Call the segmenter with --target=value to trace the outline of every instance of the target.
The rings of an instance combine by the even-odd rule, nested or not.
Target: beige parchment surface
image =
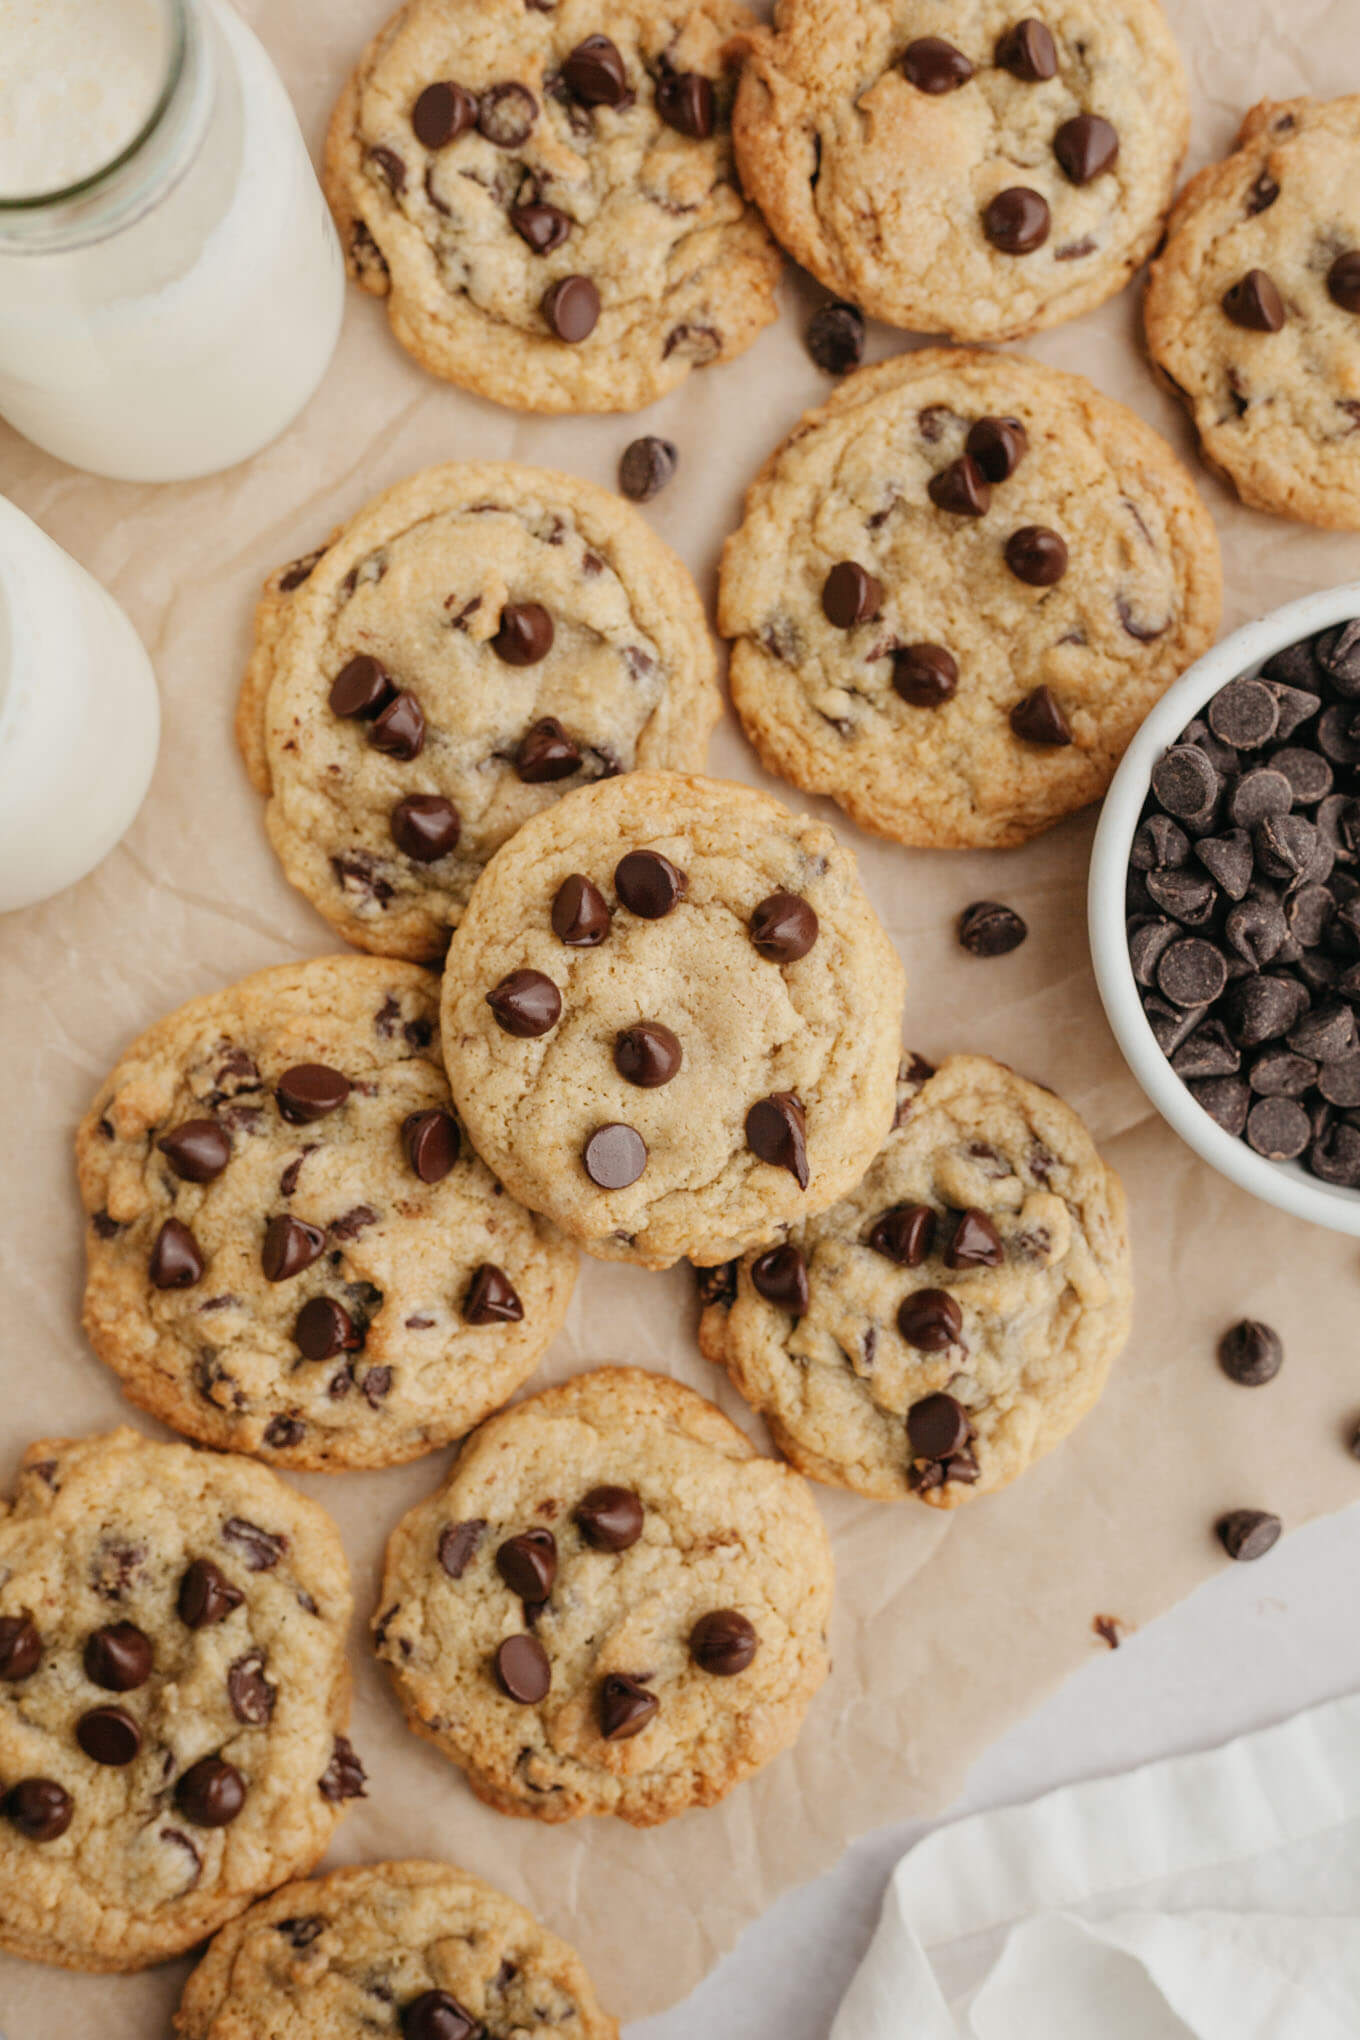
[[[409,1735],[357,1629],[355,1740],[370,1770],[370,1796],[341,1825],[332,1861],[425,1854],[455,1858],[502,1886],[580,1947],[611,2010],[635,2018],[681,1997],[782,1888],[820,1872],[864,1829],[946,1807],[978,1751],[1094,1650],[1093,1614],[1142,1625],[1225,1563],[1208,1526],[1229,1505],[1268,1505],[1292,1524],[1360,1498],[1360,1468],[1342,1446],[1360,1407],[1355,1341],[1358,1245],[1285,1219],[1223,1185],[1152,1118],[1106,1031],[1087,961],[1082,912],[1089,816],[1014,854],[906,853],[863,836],[826,810],[862,858],[865,880],[910,972],[907,1041],[927,1054],[984,1049],[1057,1086],[1084,1113],[1131,1190],[1139,1284],[1135,1335],[1102,1406],[1070,1443],[1003,1495],[945,1517],[819,1490],[839,1564],[833,1671],[795,1750],[716,1809],[643,1833],[601,1820],[544,1830],[482,1809],[440,1755]],[[124,603],[154,654],[167,715],[163,753],[148,804],[126,843],[85,883],[53,904],[0,921],[0,1481],[31,1436],[103,1428],[129,1414],[78,1333],[81,1228],[69,1154],[72,1126],[124,1042],[166,1009],[259,967],[335,945],[277,870],[229,733],[254,594],[267,568],[306,551],[374,492],[428,462],[457,457],[527,459],[612,485],[619,451],[640,426],[625,418],[539,422],[493,408],[427,379],[391,342],[381,307],[354,294],[331,375],[295,429],[249,466],[195,485],[159,488],[106,484],[57,465],[0,427],[0,484]],[[747,478],[826,383],[804,355],[799,333],[816,294],[790,270],[783,320],[738,364],[701,374],[644,418],[681,447],[679,477],[647,513],[711,592],[716,557]],[[1171,0],[1169,11],[1191,68],[1196,108],[1193,166],[1223,149],[1254,98],[1360,88],[1360,8],[1351,0]],[[689,1280],[585,1262],[569,1318],[539,1384],[605,1359],[676,1373],[756,1429],[696,1351]],[[160,2040],[185,1966],[127,1979],[76,1978],[0,1959],[0,2026],[12,2040]],[[1200,470],[1226,548],[1229,628],[1289,598],[1360,574],[1360,537],[1328,536],[1249,513]],[[384,0],[242,0],[287,80],[313,146],[349,64],[384,13]],[[1136,291],[1033,344],[1043,359],[1088,374],[1191,450],[1179,413],[1154,388],[1137,348]],[[300,1480],[339,1518],[366,1618],[387,1531],[447,1467],[442,1454],[402,1470]],[[1262,1392],[1232,1388],[1212,1362],[1219,1329],[1248,1311],[1280,1326],[1290,1355],[1283,1377]],[[1027,916],[1031,938],[1012,958],[979,963],[956,948],[953,918],[976,897],[1003,897]],[[714,741],[711,769],[765,784],[730,721]],[[880,329],[876,354],[908,343]]]

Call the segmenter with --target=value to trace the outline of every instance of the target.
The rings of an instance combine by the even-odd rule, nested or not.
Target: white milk
[[[102,170],[133,142],[152,117],[170,69],[172,36],[171,17],[157,0],[0,0],[0,200],[58,192]]]
[[[173,480],[209,473],[243,460],[277,436],[308,400],[328,365],[339,330],[345,285],[339,247],[288,98],[263,48],[224,0],[0,0],[0,126],[6,100],[35,93],[67,135],[49,137],[27,174],[31,183],[65,175],[80,159],[72,135],[93,105],[102,148],[120,127],[138,133],[152,54],[159,51],[161,111],[129,159],[74,198],[16,208],[0,174],[0,412],[29,439],[74,465],[126,480]],[[122,61],[105,66],[109,89],[101,92],[97,65],[74,61],[84,35],[96,55],[121,39],[109,29],[110,18],[129,25]],[[13,79],[13,66],[30,56],[35,75]],[[61,35],[33,27],[38,22],[60,16]],[[26,26],[16,52],[6,37]]]
[[[98,864],[129,827],[144,797],[155,762],[159,731],[158,697],[150,661],[130,622],[103,588],[8,501],[0,496],[0,913],[25,906],[67,887]]]

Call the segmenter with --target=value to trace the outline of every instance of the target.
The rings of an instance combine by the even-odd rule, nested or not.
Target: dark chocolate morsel
[[[551,1670],[545,1650],[537,1638],[529,1634],[514,1634],[501,1643],[494,1656],[494,1669],[501,1688],[508,1698],[522,1705],[536,1705],[546,1697],[551,1685]]]
[[[942,38],[926,35],[907,44],[902,59],[903,72],[908,82],[924,93],[937,96],[958,90],[972,79],[975,69],[964,53]]]
[[[799,1247],[786,1242],[757,1256],[751,1266],[752,1285],[764,1299],[797,1316],[806,1312],[809,1298],[808,1272],[804,1257]]]
[[[477,2040],[481,2031],[476,2022],[447,1991],[432,1989],[424,1992],[401,2008],[400,2019],[402,2040]]]
[[[449,1175],[459,1159],[460,1147],[459,1123],[451,1111],[434,1108],[409,1115],[402,1124],[402,1140],[408,1162],[414,1174],[424,1183],[435,1185]]]
[[[1262,1557],[1276,1544],[1282,1532],[1281,1520],[1272,1514],[1260,1510],[1240,1509],[1225,1514],[1215,1525],[1216,1533],[1228,1556],[1235,1561],[1253,1561]]]
[[[562,1010],[561,994],[555,983],[543,973],[528,969],[519,969],[508,974],[485,997],[500,1028],[512,1037],[528,1039],[541,1037],[551,1031],[560,1018]]]
[[[426,730],[424,714],[416,697],[408,692],[401,692],[371,721],[367,741],[372,748],[401,762],[409,762],[420,754],[424,746]]]
[[[959,672],[957,662],[944,647],[928,643],[917,643],[899,649],[893,653],[893,687],[900,697],[912,705],[925,708],[938,708],[957,692]]]
[[[647,1147],[641,1135],[631,1126],[618,1121],[595,1128],[583,1147],[583,1163],[590,1180],[603,1190],[618,1190],[628,1187],[642,1175],[647,1161]]]
[[[518,149],[526,142],[538,118],[539,106],[532,92],[522,84],[512,81],[492,86],[480,95],[477,105],[477,125],[482,135],[496,146],[508,149]]]
[[[921,1265],[933,1250],[937,1222],[935,1212],[926,1205],[903,1203],[891,1207],[875,1220],[866,1238],[870,1248],[899,1265],[913,1268]]]
[[[1311,1119],[1301,1104],[1288,1097],[1261,1097],[1251,1106],[1246,1123],[1246,1139],[1254,1150],[1269,1159],[1277,1161],[1293,1160],[1302,1154],[1309,1144],[1312,1134]]]
[[[655,93],[655,105],[660,118],[675,131],[692,139],[703,140],[712,137],[716,124],[716,98],[712,82],[702,74],[667,72],[658,80]]]
[[[882,588],[878,580],[855,561],[843,560],[831,569],[823,586],[821,599],[823,611],[827,619],[835,628],[847,631],[878,616],[882,598]]]
[[[350,1799],[366,1797],[366,1774],[363,1764],[349,1739],[342,1735],[336,1735],[333,1740],[332,1755],[318,1783],[318,1789],[322,1797],[331,1803],[341,1803]]]
[[[181,1813],[194,1825],[212,1829],[227,1826],[238,1817],[245,1803],[246,1787],[240,1771],[232,1764],[216,1756],[209,1756],[200,1760],[184,1773],[176,1784],[174,1798]]]
[[[595,330],[600,315],[601,303],[596,285],[587,275],[575,274],[561,279],[548,288],[541,302],[542,315],[557,338],[568,344],[580,344]]]
[[[1266,333],[1277,332],[1284,326],[1286,316],[1284,304],[1277,287],[1268,273],[1258,268],[1250,270],[1223,295],[1222,308],[1230,320],[1240,328]]]
[[[506,603],[501,612],[497,631],[490,641],[492,649],[503,662],[519,668],[541,662],[552,648],[556,629],[551,614],[541,603],[532,602]]]
[[[945,1460],[964,1449],[972,1435],[972,1426],[965,1408],[952,1395],[938,1391],[912,1404],[906,1418],[909,1443],[914,1457],[931,1460]]]
[[[1283,1347],[1278,1333],[1270,1326],[1260,1321],[1244,1319],[1225,1332],[1218,1345],[1218,1359],[1223,1372],[1238,1385],[1257,1386],[1266,1384],[1279,1373],[1283,1362]]]
[[[588,948],[598,946],[608,935],[611,922],[610,912],[604,897],[590,879],[581,874],[571,874],[563,881],[554,898],[551,913],[551,923],[555,934],[566,946]]]
[[[965,452],[978,466],[989,483],[999,485],[1011,476],[1028,449],[1028,435],[1019,420],[1008,417],[984,416],[976,421],[970,429],[965,444]]]
[[[46,1778],[30,1777],[17,1782],[0,1803],[6,1818],[28,1840],[41,1843],[56,1839],[69,1827],[74,1811],[74,1803],[69,1793],[57,1782]]]
[[[511,207],[508,217],[512,228],[535,254],[546,255],[564,243],[570,234],[573,223],[569,215],[555,206],[539,201],[532,201]]]
[[[1026,526],[1012,533],[1005,546],[1006,563],[1012,574],[1024,584],[1043,588],[1055,585],[1067,571],[1069,556],[1067,545],[1059,533],[1043,526]]]
[[[556,1541],[551,1531],[543,1527],[535,1527],[503,1542],[496,1552],[496,1567],[503,1581],[527,1606],[541,1606],[549,1600],[556,1577],[558,1564]]]
[[[764,959],[780,965],[795,962],[807,955],[816,943],[819,931],[818,917],[809,902],[799,894],[787,891],[776,891],[761,901],[751,915],[749,925],[752,944]]]
[[[439,1537],[437,1554],[441,1567],[450,1578],[456,1580],[461,1578],[481,1542],[487,1527],[485,1519],[470,1519],[445,1527]]]
[[[600,1727],[605,1739],[615,1741],[631,1739],[645,1729],[659,1711],[659,1701],[640,1680],[625,1674],[611,1673],[601,1683],[599,1703]]]
[[[642,1088],[657,1088],[670,1082],[680,1072],[683,1056],[681,1044],[672,1031],[659,1022],[641,1022],[620,1032],[615,1041],[614,1062],[616,1070],[627,1082]]]
[[[294,1324],[294,1341],[305,1360],[318,1362],[344,1351],[358,1350],[362,1342],[351,1318],[341,1305],[332,1298],[319,1296],[311,1299],[302,1307]]]
[[[615,1554],[631,1548],[641,1536],[644,1523],[644,1513],[641,1501],[634,1491],[619,1486],[603,1485],[590,1490],[577,1508],[574,1519],[584,1540],[595,1549]]]
[[[1023,82],[1044,82],[1056,76],[1058,69],[1058,56],[1052,33],[1043,21],[1030,17],[1022,20],[1000,37],[995,47],[995,63]]]
[[[289,1215],[277,1215],[267,1220],[261,1258],[262,1271],[270,1282],[279,1282],[291,1279],[314,1263],[325,1249],[326,1235],[320,1228]]]
[[[758,1647],[758,1634],[748,1618],[734,1609],[712,1610],[700,1618],[691,1631],[689,1642],[691,1656],[699,1668],[713,1676],[732,1677],[746,1670],[755,1658]]]
[[[332,683],[328,698],[331,711],[341,718],[370,718],[389,703],[397,690],[379,660],[368,654],[358,654],[347,662]]]
[[[455,806],[444,797],[435,795],[413,795],[405,798],[393,809],[389,823],[392,839],[401,851],[416,862],[430,864],[438,861],[456,848],[461,832],[461,819]]]
[[[746,1115],[745,1130],[748,1147],[759,1160],[786,1170],[794,1176],[800,1188],[806,1190],[810,1179],[806,1148],[806,1124],[804,1107],[793,1093],[778,1092],[756,1101]]]
[[[611,39],[599,32],[587,37],[568,54],[561,66],[561,77],[574,98],[584,105],[617,108],[626,104],[633,97],[621,53]]]
[[[466,1323],[478,1327],[494,1323],[522,1321],[524,1314],[522,1302],[503,1270],[492,1263],[483,1263],[475,1271],[462,1303],[462,1316]]]
[[[1081,114],[1063,123],[1054,136],[1054,153],[1065,176],[1074,185],[1083,186],[1112,168],[1119,155],[1119,138],[1117,130],[1108,120],[1099,115]]]
[[[472,94],[454,81],[436,81],[425,88],[416,99],[412,111],[412,126],[418,140],[428,149],[439,150],[477,123],[477,103]]]
[[[1011,953],[1025,941],[1028,931],[1026,923],[1016,911],[998,902],[979,901],[965,909],[958,921],[957,929],[959,944],[972,955],[983,958],[992,958]]]
[[[1003,1264],[1004,1250],[1000,1237],[989,1216],[980,1210],[969,1208],[959,1215],[951,1240],[943,1255],[945,1267],[956,1270],[974,1267],[995,1267]]]
[[[198,1558],[191,1561],[180,1580],[176,1605],[180,1620],[192,1631],[212,1626],[226,1618],[244,1599],[243,1591],[230,1582],[211,1559]]]
[[[834,301],[822,306],[810,321],[806,331],[805,344],[815,364],[829,374],[842,376],[859,366],[863,357],[865,342],[865,323],[863,315],[854,305],[844,301]]]
[[[645,919],[659,919],[669,913],[685,895],[688,887],[688,876],[661,854],[650,850],[631,851],[621,859],[614,872],[614,884],[620,903],[631,912]]]
[[[86,1676],[92,1683],[106,1690],[120,1692],[135,1690],[146,1682],[153,1670],[154,1650],[150,1640],[142,1630],[130,1622],[121,1622],[95,1630],[87,1639],[83,1653],[83,1665]]]
[[[645,502],[654,498],[672,479],[678,465],[678,450],[674,443],[653,435],[648,435],[632,441],[625,449],[619,463],[619,484],[621,492],[633,502]]]
[[[552,783],[572,776],[581,768],[582,756],[580,748],[556,718],[546,717],[533,724],[519,743],[515,755],[515,769],[522,782],[531,784]]]
[[[223,1172],[231,1158],[231,1141],[223,1127],[215,1119],[201,1118],[186,1121],[171,1129],[156,1142],[157,1149],[165,1155],[174,1174],[182,1180],[195,1183],[207,1183]]]
[[[322,1064],[302,1064],[285,1070],[274,1089],[280,1114],[291,1124],[314,1123],[340,1108],[352,1092],[350,1081],[340,1072]]]
[[[1048,240],[1051,227],[1050,208],[1040,193],[1028,187],[1014,186],[1001,191],[987,204],[982,217],[983,230],[987,238],[1001,253],[1024,255],[1035,251]]]
[[[192,1232],[182,1221],[170,1217],[163,1223],[154,1242],[149,1263],[149,1276],[153,1286],[164,1290],[191,1287],[203,1277],[206,1264]]]
[[[11,1683],[17,1683],[29,1677],[37,1668],[42,1658],[42,1641],[38,1630],[30,1615],[0,1616],[0,1680]]]
[[[985,515],[991,500],[991,485],[979,463],[969,454],[965,453],[932,476],[927,486],[927,493],[935,507],[951,514],[977,518]]]
[[[103,1766],[121,1768],[132,1762],[142,1748],[142,1732],[134,1717],[124,1708],[107,1705],[90,1709],[79,1717],[75,1732],[78,1746],[92,1761]]]
[[[946,1291],[928,1288],[912,1292],[903,1300],[898,1312],[898,1327],[904,1339],[918,1350],[934,1352],[944,1351],[961,1340],[962,1315],[957,1301]]]
[[[1009,723],[1014,734],[1029,743],[1054,748],[1069,746],[1073,740],[1072,731],[1062,707],[1047,686],[1041,685],[1011,709]]]
[[[1337,256],[1328,273],[1327,282],[1328,292],[1333,302],[1343,310],[1353,314],[1360,314],[1360,251],[1351,250]]]

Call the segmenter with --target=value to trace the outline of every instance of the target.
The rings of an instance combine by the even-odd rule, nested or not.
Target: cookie
[[[539,413],[638,410],[682,383],[693,369],[738,356],[775,317],[780,258],[759,217],[740,194],[732,158],[730,40],[754,19],[736,0],[573,0],[544,8],[513,0],[409,0],[370,44],[335,109],[326,151],[325,184],[354,280],[387,302],[395,337],[427,370],[503,404]]]
[[[1193,177],[1176,204],[1164,250],[1153,267],[1145,307],[1147,339],[1153,359],[1192,415],[1205,457],[1248,505],[1325,527],[1360,530],[1360,94],[1326,101],[1261,102],[1247,115],[1232,155]]]
[[[511,1900],[467,1872],[440,1863],[403,1860],[348,1868],[274,1892],[220,1932],[188,1982],[174,2025],[180,2040],[363,2040],[377,2032],[401,2032],[411,2040],[504,2040],[531,2033],[535,2040],[617,2040],[617,2023],[600,2010],[589,1978],[575,1952]]]
[[[607,1368],[580,1376],[493,1419],[465,1445],[446,1487],[404,1517],[391,1539],[373,1634],[413,1726],[463,1767],[476,1794],[498,1810],[557,1823],[586,1813],[611,1813],[642,1827],[716,1800],[790,1744],[828,1668],[825,1633],[833,1581],[829,1540],[808,1490],[786,1467],[763,1457],[717,1409],[682,1384],[632,1368]]]
[[[1015,339],[1091,309],[1116,293],[1157,244],[1189,133],[1188,93],[1181,63],[1158,0],[1044,0],[1039,15],[1025,16],[1006,0],[779,0],[775,29],[752,34],[734,115],[734,141],[743,182],[781,243],[831,291],[896,326],[973,341]]]
[[[28,1959],[88,1970],[135,1970],[187,1950],[280,1881],[306,1873],[324,1851],[346,1799],[364,1794],[363,1768],[343,1734],[350,1698],[344,1647],[352,1601],[339,1534],[325,1513],[254,1462],[149,1441],[127,1428],[81,1440],[41,1441],[25,1454],[12,1502],[0,1501],[0,1948]]]
[[[908,845],[1008,848],[1103,794],[1126,746],[1157,698],[1214,640],[1221,613],[1221,572],[1215,528],[1189,477],[1168,446],[1137,417],[1082,379],[1019,357],[957,350],[918,350],[853,375],[773,454],[747,495],[744,522],[724,548],[719,627],[732,640],[731,691],[739,715],[765,766],[808,791],[830,794],[861,825]]]
[[[267,828],[287,875],[347,941],[381,954],[437,961],[486,861],[516,828],[572,787],[639,767],[702,769],[710,730],[720,711],[714,650],[699,595],[684,566],[621,499],[574,478],[507,464],[453,464],[418,474],[374,499],[313,555],[277,571],[266,585],[239,711],[237,732],[255,787],[268,797]]]
[[[792,1230],[783,1246],[702,1277],[701,1347],[767,1421],[780,1450],[805,1474],[883,1500],[914,1496],[945,1510],[1004,1486],[1065,1437],[1096,1401],[1129,1331],[1132,1295],[1125,1197],[1119,1180],[1100,1158],[1081,1119],[1053,1093],[986,1057],[950,1057],[936,1073],[915,1059],[902,1070],[898,1122],[858,1188],[822,1216]]]
[[[550,1227],[518,1206],[473,1152],[452,1111],[440,1057],[437,980],[412,965],[340,956],[274,968],[180,1008],[135,1041],[101,1089],[78,1133],[79,1180],[88,1219],[85,1331],[132,1401],[204,1444],[259,1453],[281,1465],[321,1469],[395,1464],[450,1442],[502,1404],[532,1372],[563,1321],[574,1277],[575,1253]]]
[[[692,777],[637,773],[573,794],[523,828],[487,867],[451,946],[444,980],[443,1035],[452,1092],[475,1146],[513,1193],[598,1257],[666,1268],[679,1258],[720,1262],[832,1202],[859,1178],[891,1121],[904,978],[900,965],[860,886],[853,859],[827,828],[744,786]]]

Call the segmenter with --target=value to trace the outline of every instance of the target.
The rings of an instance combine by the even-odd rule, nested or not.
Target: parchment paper
[[[1077,818],[1020,853],[946,855],[904,851],[861,835],[831,808],[910,972],[907,1041],[927,1054],[988,1050],[1060,1089],[1086,1117],[1131,1191],[1139,1285],[1136,1332],[1102,1405],[1072,1440],[1007,1492],[946,1517],[817,1489],[837,1550],[836,1666],[793,1751],[725,1802],[646,1833],[604,1820],[543,1829],[480,1808],[446,1760],[409,1734],[357,1627],[354,1738],[370,1770],[370,1796],[340,1826],[332,1861],[427,1853],[457,1859],[507,1889],[579,1946],[610,2009],[635,2018],[681,1997],[780,1889],[824,1870],[861,1830],[945,1807],[977,1752],[1096,1648],[1095,1614],[1141,1625],[1225,1563],[1209,1527],[1224,1507],[1270,1506],[1291,1525],[1360,1497],[1360,1468],[1343,1447],[1360,1407],[1355,1352],[1357,1243],[1288,1220],[1227,1187],[1152,1117],[1106,1030],[1086,958],[1082,896],[1091,818]],[[337,946],[275,866],[229,732],[256,588],[270,566],[305,552],[372,493],[425,464],[450,457],[527,459],[613,485],[617,455],[638,429],[662,432],[681,447],[679,476],[647,513],[711,592],[715,561],[745,484],[772,445],[827,388],[799,339],[816,292],[790,269],[784,319],[738,364],[702,373],[644,418],[534,422],[427,379],[391,342],[382,308],[352,292],[341,347],[328,379],[297,427],[250,465],[192,486],[109,485],[57,465],[0,427],[0,485],[121,599],[152,650],[166,707],[164,749],[149,801],[129,839],[90,880],[53,904],[0,921],[0,1059],[5,1162],[0,1189],[0,1479],[32,1436],[105,1427],[130,1415],[78,1332],[81,1224],[69,1151],[72,1126],[124,1043],[168,1008],[262,966]],[[1254,98],[1360,87],[1360,19],[1353,0],[1170,0],[1195,87],[1194,163],[1222,151]],[[657,1276],[584,1260],[570,1319],[537,1384],[610,1358],[673,1371],[758,1428],[694,1348],[695,1302],[685,1273]],[[151,2040],[165,2031],[185,1965],[126,1980],[80,1979],[0,1959],[0,2019],[11,2040]],[[1295,596],[1360,574],[1360,541],[1250,514],[1200,469],[1226,549],[1229,627]],[[313,146],[349,64],[385,12],[385,0],[242,0],[288,82]],[[1136,292],[1030,345],[1036,355],[1090,375],[1193,454],[1179,412],[1155,390],[1137,347]],[[401,1470],[300,1480],[341,1522],[366,1623],[387,1531],[447,1468],[444,1454]],[[1289,1360],[1274,1386],[1249,1392],[1227,1384],[1212,1359],[1217,1333],[1246,1312],[1280,1326]],[[953,918],[976,897],[1002,897],[1025,913],[1032,936],[1012,958],[980,963],[956,947]],[[714,741],[711,770],[765,784],[730,721]],[[879,329],[874,354],[908,343]]]

